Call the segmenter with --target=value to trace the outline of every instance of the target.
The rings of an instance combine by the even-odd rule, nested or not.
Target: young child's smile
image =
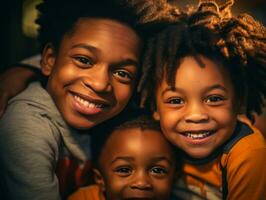
[[[81,129],[87,129],[108,119],[111,118],[121,112],[127,104],[132,94],[136,81],[138,62],[141,44],[138,36],[131,28],[118,22],[105,19],[80,19],[76,24],[75,28],[72,32],[64,35],[58,50],[54,50],[52,46],[48,46],[45,51],[43,73],[49,76],[47,87],[48,92],[50,93],[63,117],[71,126]]]
[[[220,64],[213,61],[202,56],[200,57],[205,66],[201,67],[197,61],[192,57],[186,56],[182,61],[176,73],[175,86],[173,91],[164,79],[157,91],[156,98],[157,110],[154,114],[155,118],[160,120],[161,126],[165,135],[171,142],[185,151],[189,155],[196,158],[203,158],[211,154],[214,150],[225,142],[232,134],[234,130],[236,122],[236,110],[235,97],[232,84],[226,70]]]
[[[114,200],[134,200],[166,200],[169,198],[171,189],[171,183],[173,180],[175,170],[174,163],[174,155],[169,145],[163,136],[160,131],[150,130],[142,130],[139,128],[126,128],[128,129],[114,131],[108,140],[105,146],[100,159],[100,164],[103,178],[106,183],[106,189],[107,199]]]

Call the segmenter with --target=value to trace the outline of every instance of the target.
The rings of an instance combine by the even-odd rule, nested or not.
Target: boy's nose
[[[94,70],[92,70],[88,76],[83,81],[86,86],[90,88],[96,92],[109,92],[112,90],[112,86],[110,81],[110,77],[109,70],[107,66],[99,66]]]
[[[190,105],[190,106],[187,110],[187,112],[185,116],[185,121],[189,123],[202,123],[208,121],[209,117],[208,113],[206,111],[203,107],[203,106],[198,105],[196,104],[192,104],[194,105]]]
[[[138,172],[140,173],[136,173],[134,179],[131,184],[131,188],[134,189],[144,190],[148,190],[152,189],[152,186],[149,180],[148,174],[147,176],[144,172]]]

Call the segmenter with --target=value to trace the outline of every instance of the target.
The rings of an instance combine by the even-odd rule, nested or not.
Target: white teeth
[[[207,132],[197,133],[191,133],[189,132],[184,134],[185,136],[193,139],[202,139],[208,137],[210,134],[211,136],[211,131],[205,131]]]
[[[74,95],[74,98],[80,103],[85,106],[89,108],[101,108],[104,106],[101,104],[95,104],[88,101],[84,99],[83,99],[80,97],[76,95]]]

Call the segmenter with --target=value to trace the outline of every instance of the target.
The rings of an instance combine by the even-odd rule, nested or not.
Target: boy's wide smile
[[[141,47],[141,43],[140,39],[133,29],[124,24],[115,21],[104,19],[85,19],[81,18],[76,24],[74,33],[66,34],[63,38],[57,53],[55,55],[53,47],[46,48],[45,57],[48,64],[44,66],[45,75],[49,76],[47,90],[53,98],[58,109],[67,123],[74,128],[83,129],[88,129],[104,121],[113,117],[123,110],[127,104],[132,94],[135,85],[138,68],[139,51]]]
[[[112,104],[106,100],[100,99],[96,99],[86,95],[75,93],[71,93],[72,97],[72,104],[75,110],[80,113],[86,115],[98,114],[98,113],[102,112],[106,109],[110,108]]]

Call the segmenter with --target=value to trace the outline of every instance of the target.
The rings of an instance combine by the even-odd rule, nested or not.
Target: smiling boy
[[[121,121],[118,125],[105,126],[106,128],[101,130],[101,135],[98,131],[92,135],[92,150],[93,154],[95,179],[97,186],[95,185],[82,188],[70,197],[69,200],[113,200],[134,199],[157,200],[166,200],[170,198],[171,191],[174,178],[176,162],[176,155],[174,149],[161,133],[159,123],[143,115],[138,117]]]
[[[51,200],[64,198],[77,187],[84,183],[83,173],[90,168],[90,135],[78,132],[77,130],[89,129],[121,112],[126,106],[132,95],[136,82],[139,60],[142,44],[134,14],[130,15],[126,8],[117,5],[111,1],[95,1],[77,0],[73,1],[47,0],[38,6],[40,14],[36,22],[40,25],[39,34],[39,39],[43,50],[41,62],[42,72],[48,79],[41,84],[36,82],[32,84],[23,92],[9,101],[9,106],[0,121],[0,142],[1,188],[5,192],[4,199],[40,199]]]

